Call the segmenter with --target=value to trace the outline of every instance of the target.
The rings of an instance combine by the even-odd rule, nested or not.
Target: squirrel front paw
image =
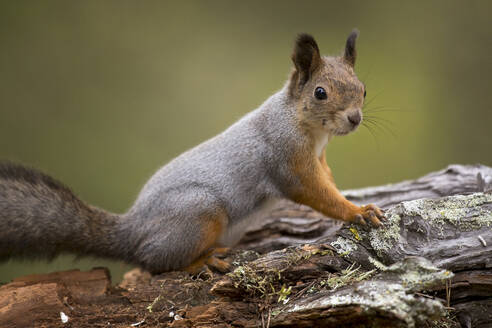
[[[355,215],[353,222],[364,225],[367,225],[367,219],[374,227],[383,227],[383,223],[380,221],[385,219],[384,214],[380,208],[373,204],[362,206],[360,208],[360,212]]]

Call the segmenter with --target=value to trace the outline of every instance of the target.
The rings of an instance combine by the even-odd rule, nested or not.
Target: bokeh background
[[[340,54],[351,28],[359,27],[357,73],[367,86],[369,105],[381,119],[373,134],[363,127],[351,135],[334,139],[328,148],[327,157],[340,189],[382,184],[414,178],[452,163],[480,163],[492,165],[492,26],[491,1],[220,1],[4,1],[0,1],[0,157],[39,168],[69,185],[83,200],[115,212],[123,212],[129,208],[143,184],[159,167],[177,155],[220,132],[283,86],[291,67],[290,56],[294,36],[300,32],[312,32],[324,54]],[[130,267],[121,263],[97,259],[76,260],[71,256],[63,256],[50,263],[10,261],[0,265],[0,281],[8,281],[18,275],[76,268],[88,269],[94,266],[110,266],[115,282]]]

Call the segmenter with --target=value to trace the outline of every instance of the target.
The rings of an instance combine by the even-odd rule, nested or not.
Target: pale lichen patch
[[[400,235],[400,225],[401,217],[395,213],[395,209],[391,209],[391,210],[387,212],[387,219],[383,228],[377,229],[372,229],[369,233],[369,239],[372,247],[376,252],[380,256],[382,252],[391,249],[395,243],[399,241]]]
[[[439,301],[421,297],[411,294],[412,290],[421,290],[444,279],[450,278],[452,274],[448,275],[446,270],[440,270],[423,258],[411,257],[385,268],[387,270],[376,276],[372,280],[359,282],[351,288],[340,289],[323,297],[309,298],[288,308],[286,312],[300,312],[340,306],[360,306],[363,311],[380,311],[390,313],[410,327],[416,327],[419,323],[429,319],[436,318],[444,313],[444,308]]]
[[[376,259],[372,258],[374,257],[369,256],[368,259],[371,264],[375,266],[374,267],[381,271],[387,271],[388,269],[388,267]]]
[[[402,218],[420,217],[432,227],[439,229],[442,235],[445,228],[446,224],[451,225],[462,231],[469,231],[486,227],[492,227],[492,212],[488,206],[482,205],[492,203],[492,194],[484,193],[476,193],[469,195],[459,195],[446,197],[439,199],[420,199],[403,202],[392,208],[386,213],[387,219],[384,225],[381,229],[372,229],[369,233],[369,240],[372,247],[376,252],[378,256],[382,256],[387,251],[391,249],[401,241],[401,222]],[[423,225],[415,229],[424,229]]]
[[[406,289],[400,284],[391,284],[381,281],[368,281],[360,284],[355,289],[345,293],[339,293],[325,297],[303,304],[297,304],[286,311],[291,312],[299,312],[314,309],[341,306],[357,305],[368,311],[378,310],[392,313],[396,317],[403,321],[410,327],[415,327],[417,321],[423,321],[428,318],[440,315],[443,309],[442,305],[438,301],[424,298],[418,298],[411,294],[407,294]]]
[[[421,290],[432,286],[436,284],[436,282],[443,281],[452,277],[453,277],[453,273],[447,270],[440,269],[434,266],[431,262],[424,258],[418,257],[408,257],[401,261],[396,263],[388,267],[386,271],[391,272],[398,273],[402,283],[402,285],[411,290]]]
[[[352,252],[358,249],[357,245],[352,241],[346,238],[339,236],[337,240],[331,243],[331,246],[333,246],[338,254],[344,256],[348,255]]]
[[[401,208],[406,216],[419,216],[428,221],[434,225],[443,225],[448,223],[458,227],[462,230],[467,231],[480,228],[484,226],[492,226],[492,211],[480,205],[488,203],[492,203],[492,194],[484,193],[477,193],[469,195],[459,195],[446,197],[438,200],[428,199],[420,199],[401,203]]]

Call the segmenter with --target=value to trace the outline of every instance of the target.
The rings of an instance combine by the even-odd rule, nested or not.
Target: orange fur
[[[325,149],[323,149],[322,153],[319,159],[323,168],[325,171],[331,183],[336,187],[336,186],[332,173],[331,169],[327,164],[325,154]]]
[[[299,203],[309,206],[329,217],[349,222],[365,224],[365,220],[369,220],[374,225],[379,226],[382,224],[377,217],[384,217],[379,208],[371,204],[366,206],[360,207],[352,203],[345,198],[336,187],[331,170],[327,164],[323,151],[319,158],[312,154],[311,147],[307,147],[293,157],[291,163],[292,170],[299,183],[292,186],[290,191],[292,200]]]
[[[205,265],[223,273],[229,271],[230,267],[229,263],[223,260],[219,259],[213,255],[221,253],[212,248],[207,252],[196,260],[191,264],[182,270],[194,275],[199,273],[203,269]]]
[[[358,79],[353,69],[356,57],[355,44],[356,32],[352,32],[348,38],[344,56],[339,58],[327,57],[321,57],[314,39],[306,35],[300,35],[297,41],[292,58],[295,66],[289,82],[289,89],[290,95],[296,106],[298,130],[302,133],[305,141],[299,148],[295,150],[289,164],[293,174],[294,182],[289,188],[288,194],[291,200],[309,206],[331,218],[362,224],[366,224],[366,220],[377,226],[382,225],[379,219],[384,217],[382,212],[379,208],[372,204],[360,207],[347,200],[337,189],[331,170],[327,164],[324,154],[324,146],[320,155],[319,144],[326,135],[328,141],[334,136],[347,134],[355,130],[362,117],[361,110],[364,101],[365,87]],[[324,99],[312,95],[319,88],[327,90],[329,94]],[[350,117],[359,114],[359,121],[354,124]]]
[[[312,156],[300,154],[293,159],[292,166],[293,171],[298,179],[299,183],[291,195],[292,199],[297,202],[311,207],[327,216],[337,219],[347,221],[355,221],[356,215],[361,213],[360,208],[347,200],[338,190],[332,181],[332,177],[318,158],[312,158]]]
[[[221,209],[213,214],[200,217],[197,222],[202,223],[202,240],[198,243],[196,251],[197,259],[183,270],[195,275],[202,269],[205,264],[222,272],[226,272],[230,267],[229,263],[214,257],[214,254],[224,254],[229,249],[223,248],[216,248],[218,240],[226,227],[227,221],[227,216],[225,210]]]

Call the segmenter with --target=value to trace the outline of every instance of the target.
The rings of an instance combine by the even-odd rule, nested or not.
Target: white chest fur
[[[329,140],[329,134],[324,132],[319,132],[321,133],[318,133],[314,136],[315,140],[314,147],[315,153],[317,157],[321,157],[323,154],[323,152]]]

